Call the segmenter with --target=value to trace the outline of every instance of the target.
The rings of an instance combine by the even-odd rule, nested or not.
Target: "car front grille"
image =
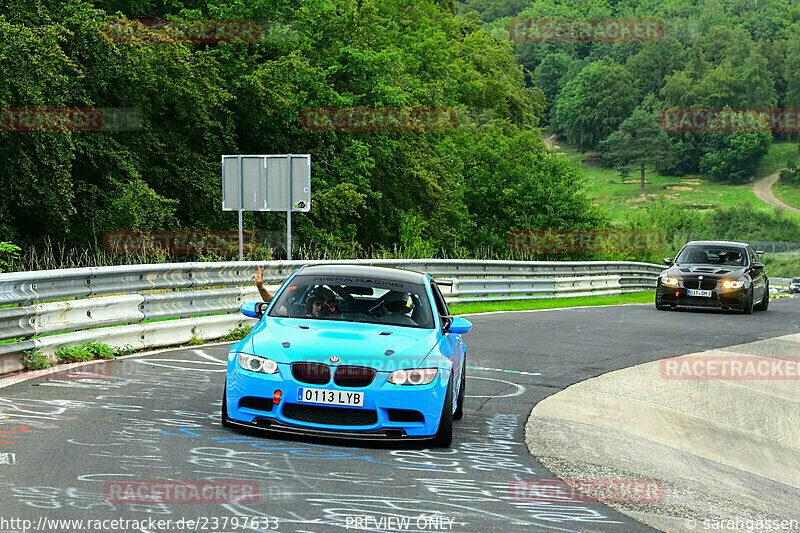
[[[717,279],[706,279],[702,280],[692,279],[684,279],[683,284],[685,288],[689,289],[693,289],[714,290],[717,286]]]
[[[367,426],[374,425],[377,421],[377,414],[375,410],[325,406],[315,405],[307,405],[291,403],[286,403],[282,409],[283,416],[290,419],[304,422],[328,425],[345,426]]]
[[[334,376],[334,383],[339,386],[346,387],[365,387],[371,384],[376,374],[376,370],[373,368],[358,366],[343,365],[336,368]]]
[[[330,368],[328,365],[321,363],[300,362],[291,364],[291,369],[293,377],[298,381],[304,383],[318,385],[323,385],[329,383],[331,375]]]
[[[700,297],[680,296],[678,303],[684,305],[692,306],[709,307],[716,307],[720,305],[720,302],[717,296],[707,297]]]

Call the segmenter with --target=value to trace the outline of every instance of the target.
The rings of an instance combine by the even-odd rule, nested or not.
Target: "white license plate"
[[[307,403],[363,407],[364,395],[362,392],[355,392],[332,390],[305,388],[300,387],[298,391],[297,401]]]
[[[687,295],[690,296],[707,297],[711,297],[712,295],[712,291],[710,290],[687,289]]]

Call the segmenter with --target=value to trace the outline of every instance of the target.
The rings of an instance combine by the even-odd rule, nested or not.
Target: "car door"
[[[753,291],[754,303],[760,303],[764,298],[768,298],[767,277],[764,269],[757,269],[753,268],[754,264],[761,261],[757,253],[750,247],[747,248],[750,261],[750,275],[753,282]]]
[[[466,349],[461,335],[450,332],[443,332],[440,349],[441,353],[450,359],[453,364],[452,370],[453,376],[453,398],[457,398],[460,390],[461,378],[464,368],[464,357]],[[445,300],[437,284],[431,279],[431,287],[436,305],[436,309],[440,317],[440,321],[443,325],[449,323],[451,316]]]

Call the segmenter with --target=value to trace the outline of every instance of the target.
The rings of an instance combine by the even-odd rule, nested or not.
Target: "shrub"
[[[233,341],[241,340],[249,334],[253,327],[248,326],[244,326],[238,328],[232,329],[229,333],[218,339],[220,342]]]
[[[34,350],[31,350],[23,352],[22,362],[26,370],[39,370],[49,368],[55,364],[53,357]]]

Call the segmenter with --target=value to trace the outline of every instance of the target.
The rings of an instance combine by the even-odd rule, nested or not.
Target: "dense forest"
[[[101,247],[104,233],[117,230],[235,230],[236,214],[221,211],[220,154],[312,153],[312,210],[293,219],[301,246],[349,256],[396,250],[415,256],[508,254],[508,232],[515,229],[604,228],[609,223],[583,192],[581,171],[545,148],[542,127],[556,133],[581,150],[603,150],[628,120],[654,121],[663,107],[800,107],[800,8],[785,0],[675,1],[439,0],[263,0],[248,2],[221,0],[94,1],[0,0],[0,108],[122,108],[135,110],[141,125],[128,131],[0,131],[0,243],[11,242],[29,250],[56,243],[67,248]],[[774,139],[788,139],[790,134],[746,131],[729,133],[665,133],[657,164],[663,173],[699,173],[734,182],[748,178]],[[656,42],[536,43],[511,41],[507,31],[512,17],[551,18],[658,17],[664,20],[664,38]],[[455,127],[436,131],[317,131],[302,127],[304,109],[323,108],[443,108],[456,110]],[[217,20],[258,20],[259,37],[238,42],[207,43],[109,38],[109,22],[128,19]],[[280,213],[245,213],[245,229],[283,231],[285,216]],[[800,238],[796,223],[770,220],[784,239]]]
[[[32,0],[0,2],[0,108],[76,106],[134,108],[141,111],[142,129],[135,131],[0,132],[0,166],[5,192],[0,199],[0,239],[28,247],[49,239],[78,246],[100,242],[107,230],[236,229],[236,214],[221,212],[220,155],[242,153],[312,153],[312,213],[295,216],[294,226],[304,244],[356,255],[368,249],[403,247],[430,254],[442,249],[505,248],[510,227],[594,227],[602,222],[580,190],[580,173],[548,153],[537,128],[543,102],[524,82],[523,69],[515,63],[510,43],[490,37],[475,17],[454,14],[454,6],[425,0],[209,2],[48,2]],[[463,111],[456,127],[445,131],[311,131],[300,126],[302,109],[321,107],[437,107]],[[107,21],[126,18],[255,19],[263,30],[254,42],[203,44],[181,42],[111,41],[103,31]],[[286,215],[275,213],[245,213],[247,229],[282,229]]]
[[[662,110],[678,108],[733,109],[800,109],[800,6],[790,0],[633,0],[622,1],[588,0],[582,1],[540,0],[525,2],[518,0],[467,0],[458,4],[461,12],[477,12],[493,36],[509,40],[509,25],[514,18],[529,19],[561,18],[566,19],[658,19],[663,25],[663,38],[650,42],[514,42],[515,51],[526,73],[526,86],[543,91],[546,101],[545,124],[581,150],[604,150],[603,142],[636,112],[640,113],[638,124],[658,121]],[[774,138],[787,139],[792,133],[761,131],[727,131],[719,132],[668,132],[660,141],[664,154],[655,161],[659,171],[671,175],[700,174],[735,183],[749,179]]]

